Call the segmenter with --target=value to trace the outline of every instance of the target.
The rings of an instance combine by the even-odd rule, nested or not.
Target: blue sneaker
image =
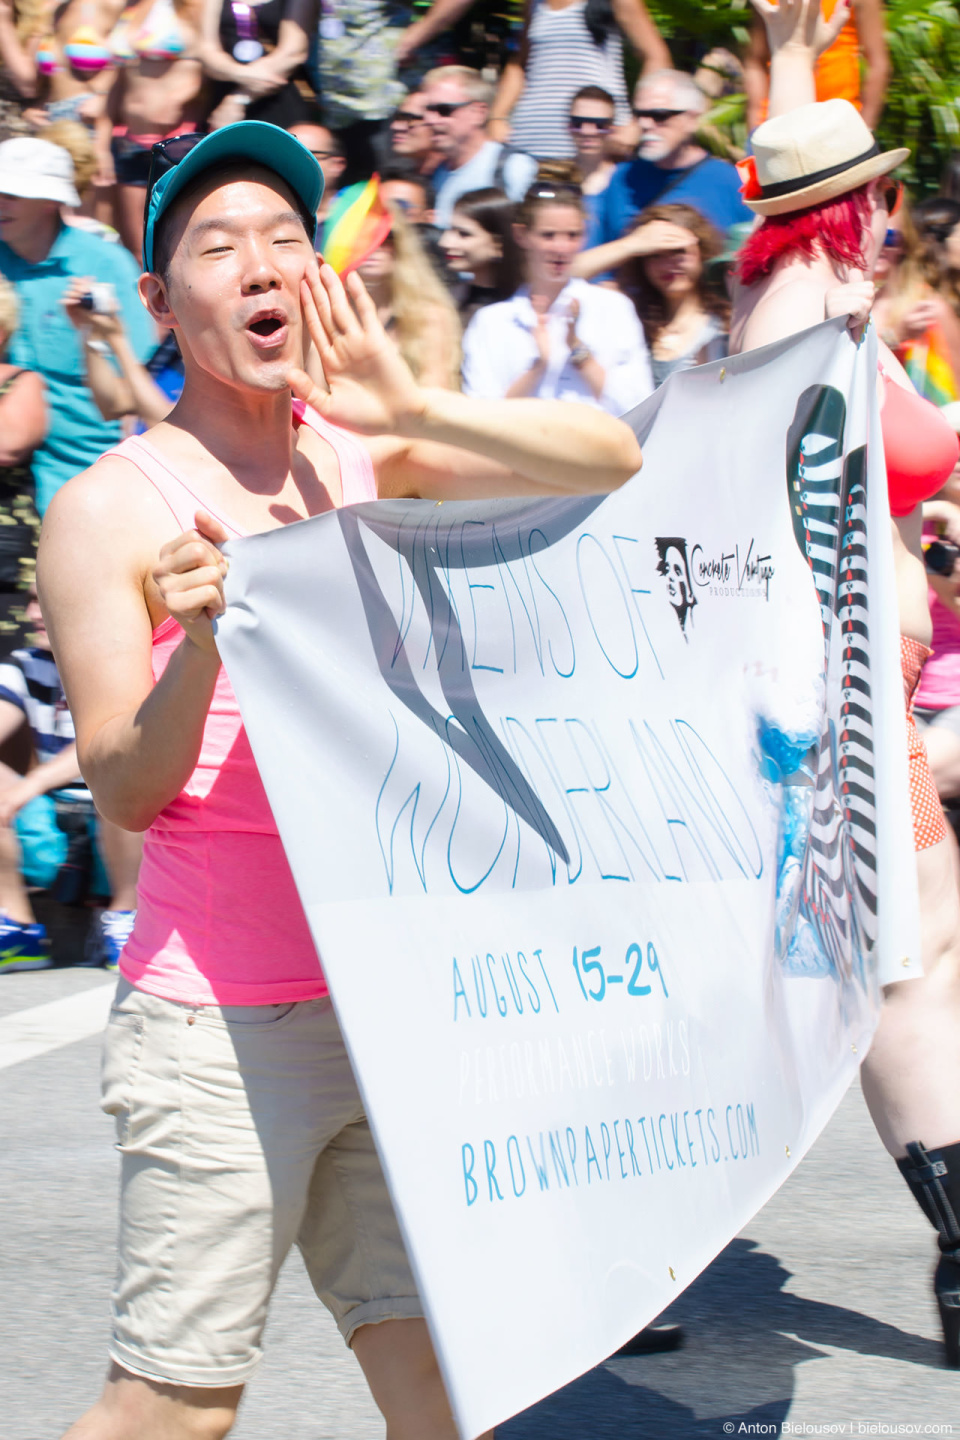
[[[117,972],[120,956],[133,929],[136,911],[122,911],[103,909],[95,912],[91,922],[84,953],[84,964],[88,966],[99,966],[110,972]]]
[[[0,973],[47,969],[52,967],[54,963],[50,950],[50,946],[44,926],[36,923],[25,925],[12,920],[4,914],[0,914]]]

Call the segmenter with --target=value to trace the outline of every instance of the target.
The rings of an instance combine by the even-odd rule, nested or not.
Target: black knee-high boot
[[[941,1253],[935,1275],[934,1287],[943,1329],[947,1368],[960,1369],[960,1143],[928,1151],[918,1141],[906,1145],[907,1157],[896,1162],[924,1213],[936,1229]]]

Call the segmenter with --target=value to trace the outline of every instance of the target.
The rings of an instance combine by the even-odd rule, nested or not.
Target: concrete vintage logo
[[[690,546],[685,538],[677,536],[655,537],[658,559],[656,571],[664,578],[667,598],[675,613],[685,640],[689,641],[699,591],[718,598],[759,599],[769,601],[770,584],[775,572],[770,553],[762,553],[753,536],[745,547],[736,542],[731,550],[724,548],[710,555],[699,542]]]
[[[724,598],[759,599],[770,601],[770,583],[775,573],[770,553],[763,553],[753,536],[745,546],[738,542],[731,548],[709,555],[699,543],[690,550],[690,568],[695,589],[705,590],[709,595]]]

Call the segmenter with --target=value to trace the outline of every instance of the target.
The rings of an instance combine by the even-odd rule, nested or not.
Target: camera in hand
[[[91,290],[82,295],[77,302],[80,308],[98,314],[112,314],[116,309],[116,296],[114,286],[108,282],[99,282],[92,285]]]
[[[948,576],[952,573],[955,563],[960,556],[960,548],[949,542],[941,540],[935,540],[924,550],[924,561],[926,570],[933,575]]]

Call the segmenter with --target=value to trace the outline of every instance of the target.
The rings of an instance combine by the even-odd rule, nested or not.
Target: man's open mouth
[[[248,328],[254,333],[264,337],[268,337],[276,333],[283,328],[285,321],[278,315],[271,315],[252,321]]]

